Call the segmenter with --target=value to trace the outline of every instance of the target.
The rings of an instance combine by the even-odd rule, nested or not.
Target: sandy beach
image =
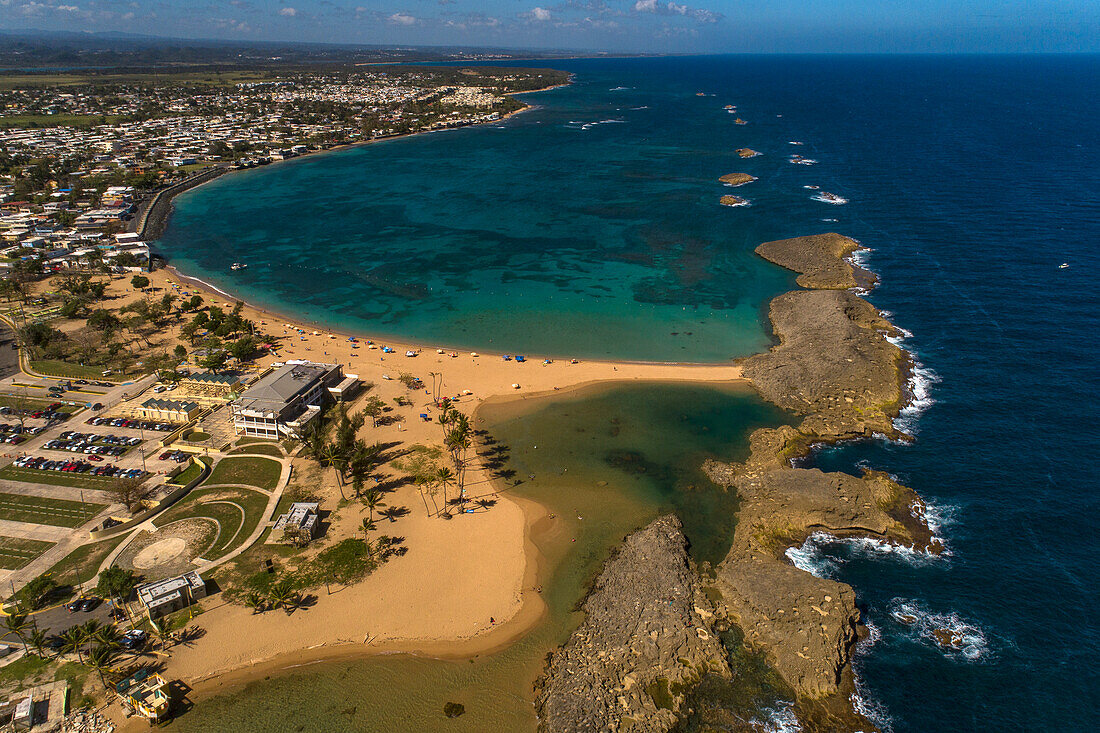
[[[192,685],[198,697],[269,673],[340,656],[403,652],[442,657],[464,657],[489,652],[507,645],[536,625],[546,609],[537,591],[546,565],[532,540],[533,532],[553,542],[554,522],[540,504],[510,495],[476,464],[468,471],[467,492],[472,499],[491,495],[493,507],[446,521],[429,515],[416,488],[406,485],[387,497],[387,504],[409,507],[410,513],[393,524],[380,519],[379,532],[404,536],[408,554],[391,560],[356,585],[315,589],[316,603],[291,615],[276,610],[258,614],[215,596],[205,603],[206,611],[194,621],[204,632],[193,644],[172,648],[166,674]],[[433,372],[439,395],[453,398],[458,409],[472,416],[485,400],[525,400],[568,393],[584,385],[637,380],[728,382],[742,380],[739,367],[732,365],[698,365],[592,361],[505,361],[500,354],[442,351],[432,344],[384,343],[393,353],[369,347],[361,333],[353,343],[348,336],[297,323],[280,315],[246,305],[243,313],[276,342],[276,354],[260,359],[259,366],[292,358],[340,364],[374,387],[369,391],[391,405],[401,395],[413,403],[389,413],[399,419],[374,429],[368,421],[362,433],[369,442],[441,443],[440,427],[434,421]],[[181,294],[201,293],[207,304],[230,309],[235,302],[224,294],[169,268],[150,273],[152,286]],[[316,480],[327,503],[340,497],[331,471],[323,472],[305,458],[294,460],[298,481]],[[329,532],[332,537],[353,536],[362,513],[353,505],[339,512]],[[411,392],[396,378],[406,371],[422,379],[427,388]]]

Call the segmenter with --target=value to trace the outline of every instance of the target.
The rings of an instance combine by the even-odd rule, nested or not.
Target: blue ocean
[[[387,141],[227,176],[182,196],[158,249],[184,271],[271,308],[351,331],[436,344],[568,356],[715,363],[768,347],[767,302],[793,285],[793,276],[754,257],[752,248],[763,240],[838,230],[872,248],[862,260],[882,281],[867,297],[909,335],[901,342],[917,358],[916,402],[900,419],[915,443],[870,442],[823,450],[810,459],[825,470],[886,469],[923,496],[948,552],[935,559],[866,544],[814,538],[792,555],[801,566],[854,585],[871,633],[857,652],[858,703],[881,728],[896,731],[1087,731],[1100,729],[1100,628],[1096,614],[1100,462],[1094,449],[1100,295],[1100,56],[718,56],[554,61],[575,75],[572,86],[525,96],[536,108],[496,125]],[[965,641],[962,651],[944,652],[929,638],[932,627],[955,629]],[[737,170],[757,181],[732,190],[716,180]],[[719,197],[733,192],[751,205],[723,208]],[[275,693],[261,685],[250,692],[253,703]],[[847,200],[843,205],[815,200],[824,191]],[[742,160],[734,150],[749,147],[763,155]]]

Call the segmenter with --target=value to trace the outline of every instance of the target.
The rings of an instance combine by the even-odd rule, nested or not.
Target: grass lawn
[[[13,691],[23,689],[31,685],[25,683],[36,678],[45,672],[51,664],[50,660],[43,659],[33,654],[29,654],[0,668],[0,687]]]
[[[0,493],[0,516],[10,521],[68,527],[78,527],[94,517],[105,505],[74,501],[6,493]]]
[[[198,463],[193,461],[187,468],[175,477],[166,482],[175,485],[184,486],[197,477],[202,472],[203,466]]]
[[[282,468],[280,463],[271,459],[258,457],[228,457],[221,460],[215,467],[211,475],[203,485],[239,484],[255,486],[267,490],[272,490],[277,486]]]
[[[158,528],[165,527],[172,522],[187,518],[206,517],[215,520],[221,528],[213,545],[204,552],[204,559],[212,560],[228,553],[249,537],[259,523],[264,520],[268,497],[260,492],[245,489],[229,488],[219,489],[197,489],[154,521]]]
[[[46,407],[57,402],[62,401],[49,398],[37,397],[7,396],[0,396],[0,406],[6,406],[14,408],[29,409],[35,410]],[[61,407],[57,408],[58,411],[71,414],[83,408],[81,405],[72,405],[63,403]]]
[[[30,365],[31,370],[38,373],[58,377],[92,379],[99,381],[106,379],[102,376],[103,366],[84,366],[57,360],[31,360]]]
[[[59,586],[72,586],[90,581],[96,574],[103,561],[126,537],[128,533],[123,533],[117,537],[80,546],[55,564],[47,572]]]
[[[0,479],[6,479],[29,483],[66,486],[84,489],[110,490],[117,479],[105,476],[96,476],[87,474],[71,473],[24,468],[20,468],[10,465],[0,470]]]
[[[53,547],[54,543],[42,541],[4,536],[0,536],[0,568],[11,570],[16,570],[22,568],[32,560]]]
[[[279,447],[275,444],[254,444],[232,449],[230,455],[252,454],[267,455],[280,458],[283,457],[283,453]]]
[[[202,442],[210,440],[211,436],[207,433],[199,430],[193,430],[186,434],[183,439],[192,442]]]

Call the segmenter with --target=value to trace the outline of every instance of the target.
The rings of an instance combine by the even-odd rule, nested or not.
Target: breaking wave
[[[766,708],[762,710],[766,717],[764,721],[754,720],[750,723],[754,730],[758,730],[764,733],[798,733],[803,730],[794,711],[794,705],[789,702],[783,702],[773,708]]]
[[[913,637],[927,644],[931,644],[949,658],[960,659],[970,662],[986,661],[990,655],[989,643],[983,631],[975,624],[965,621],[956,613],[934,613],[915,600],[896,599],[891,605],[890,617],[901,626],[910,629]]]

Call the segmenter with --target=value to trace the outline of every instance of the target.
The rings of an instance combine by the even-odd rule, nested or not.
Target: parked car
[[[80,611],[89,612],[95,609],[101,601],[100,599],[93,596],[91,596],[84,599],[81,605]]]

